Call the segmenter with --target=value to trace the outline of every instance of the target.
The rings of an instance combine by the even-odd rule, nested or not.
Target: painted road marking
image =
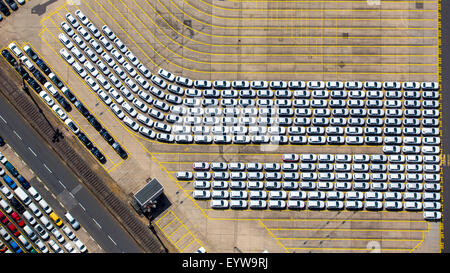
[[[37,157],[37,154],[30,148],[32,147],[28,147],[28,148],[31,152],[31,154],[32,152],[34,156]]]
[[[59,180],[58,181],[63,188],[66,189],[67,189],[65,185]]]
[[[17,137],[21,140],[22,140],[22,137],[14,130],[13,129],[14,135],[15,133]]]
[[[7,124],[7,122],[0,114],[0,118]]]
[[[116,242],[108,235],[108,238],[117,246]]]
[[[52,172],[46,164],[45,163],[43,164],[46,169],[47,169],[51,174]]]
[[[92,219],[97,226],[101,229],[102,229],[101,225],[93,218]]]
[[[85,207],[80,203],[78,203],[81,208],[85,211],[86,211]]]

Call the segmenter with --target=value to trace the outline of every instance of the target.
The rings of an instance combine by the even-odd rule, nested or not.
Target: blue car
[[[17,179],[22,186],[27,190],[31,187],[30,183],[21,175],[18,175]]]
[[[10,242],[10,245],[12,249],[13,249],[15,253],[21,253],[23,252],[21,248],[19,246],[15,241],[11,241],[13,242]]]
[[[17,188],[17,186],[13,180],[7,175],[5,175],[4,177],[3,175],[3,180],[9,185],[12,190],[13,188],[13,190]]]

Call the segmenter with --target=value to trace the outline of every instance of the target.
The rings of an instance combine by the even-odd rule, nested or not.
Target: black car
[[[19,174],[17,177],[17,179],[24,188],[28,190],[31,186],[29,182],[21,175]]]
[[[35,70],[34,72],[33,70],[33,74],[38,81],[42,84],[45,84],[47,81],[46,77],[41,73],[40,72],[39,70]]]
[[[0,147],[4,146],[6,144],[3,138],[0,136]]]
[[[27,79],[26,80],[30,86],[34,89],[35,92],[39,94],[42,90],[41,86],[32,78],[30,77]]]
[[[81,102],[77,100],[74,104],[75,106],[83,116],[87,118],[90,114],[86,107],[84,107],[84,106]]]
[[[37,63],[38,57],[38,55],[30,48],[32,47],[26,46],[25,45],[24,50],[27,54],[32,60],[33,61]]]
[[[5,0],[5,1],[12,10],[15,11],[19,8],[18,7],[14,0]]]
[[[66,87],[63,92],[63,94],[67,97],[69,101],[73,103],[77,100],[74,94]]]
[[[36,63],[41,70],[48,76],[51,72],[51,70],[46,64],[43,60],[39,59],[38,60],[37,58]]]
[[[98,131],[100,131],[102,128],[101,124],[96,120],[94,116],[90,115],[87,118],[87,119],[92,126]]]
[[[17,211],[18,212],[21,214],[26,211],[25,210],[25,209],[21,203],[14,197],[13,196],[10,200],[11,204]]]
[[[5,49],[6,50],[2,50],[2,54],[5,59],[13,66],[16,66],[17,65],[17,61],[16,60],[9,51]]]
[[[50,78],[55,85],[60,89],[64,86],[64,85],[60,79],[54,74],[52,73],[53,74],[49,75]]]
[[[59,98],[57,98],[57,100],[64,109],[68,112],[69,112],[73,109],[72,108],[71,106],[63,96],[59,96]]]
[[[104,164],[106,163],[106,159],[102,153],[95,147],[92,147],[90,150],[93,155],[100,161],[100,163]]]
[[[21,76],[22,78],[26,80],[30,77],[28,72],[21,66],[16,66],[15,69]]]
[[[84,133],[80,132],[77,136],[80,140],[85,146],[87,149],[91,150],[91,149],[93,146],[92,142],[89,139]]]
[[[4,4],[2,0],[0,0],[0,10],[5,16],[9,16],[11,13],[7,6]]]
[[[111,145],[115,142],[114,139],[109,133],[106,129],[102,128],[99,132],[100,135],[106,140],[109,145]]]
[[[117,152],[122,159],[127,159],[128,156],[124,149],[116,142],[113,144],[112,145],[113,149]]]

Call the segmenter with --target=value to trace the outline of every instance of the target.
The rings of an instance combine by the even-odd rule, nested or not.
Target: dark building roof
[[[163,191],[163,187],[155,177],[154,179],[153,179],[149,182],[141,189],[136,193],[134,194],[134,198],[136,202],[137,202],[139,206],[144,207],[151,201],[155,201]]]

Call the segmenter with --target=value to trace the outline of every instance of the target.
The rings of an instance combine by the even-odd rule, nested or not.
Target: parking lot
[[[80,1],[79,7],[70,2],[51,4],[43,16],[31,15],[29,20],[13,17],[15,28],[24,30],[0,39],[3,48],[13,41],[22,47],[28,44],[41,56],[89,111],[128,153],[128,158],[123,160],[78,111],[71,111],[70,116],[108,160],[102,165],[124,193],[135,193],[151,177],[156,177],[164,186],[166,194],[172,203],[171,211],[155,220],[160,231],[181,252],[193,252],[201,245],[211,252],[263,252],[366,252],[379,250],[383,252],[439,252],[440,223],[425,222],[421,212],[284,211],[212,210],[206,202],[192,199],[192,182],[178,181],[175,176],[176,171],[192,171],[193,162],[280,162],[284,153],[382,154],[382,146],[372,145],[258,145],[254,144],[240,145],[163,144],[135,132],[123,123],[61,56],[59,52],[63,46],[57,36],[64,32],[60,26],[67,12],[74,14],[78,8],[99,28],[106,23],[124,43],[154,75],[160,67],[176,74],[195,80],[289,80],[388,81],[438,81],[438,58],[437,1],[385,1],[380,5],[370,5],[365,1],[344,1],[340,3],[325,1],[278,2],[274,1],[249,2],[237,1],[221,2],[206,0],[135,1],[109,0]],[[176,217],[181,224],[172,226],[168,223]],[[5,30],[12,27],[4,24]]]

